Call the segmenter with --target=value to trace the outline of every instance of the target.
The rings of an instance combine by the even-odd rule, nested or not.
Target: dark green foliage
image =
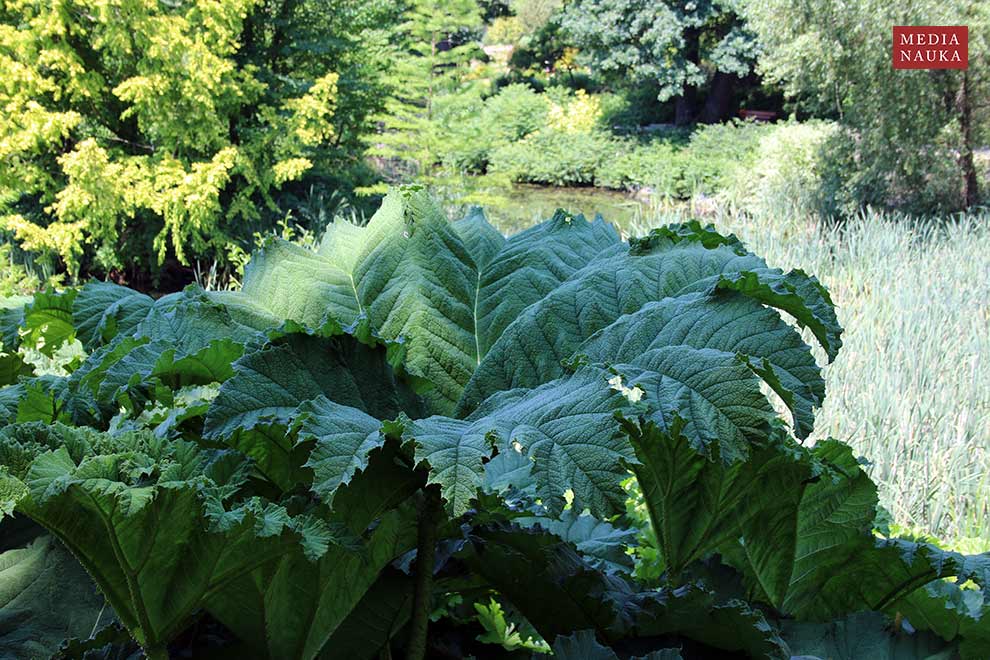
[[[564,657],[763,658],[870,648],[881,654],[958,653],[967,660],[986,657],[990,556],[952,553],[916,540],[878,536],[876,489],[847,445],[831,439],[805,446],[825,394],[819,366],[790,320],[809,329],[830,360],[841,349],[841,332],[829,294],[813,276],[771,268],[738,240],[695,222],[666,226],[626,243],[608,224],[563,213],[508,239],[490,227],[480,210],[450,224],[425,192],[411,187],[391,193],[367,226],[335,225],[316,251],[273,240],[254,257],[241,292],[185,291],[154,301],[114,285],[98,284],[37,298],[8,316],[4,335],[46,345],[79,337],[90,351],[68,376],[24,376],[0,390],[7,425],[0,432],[0,519],[5,531],[27,515],[59,538],[87,570],[122,625],[154,660],[185,639],[195,648],[206,629],[233,653],[239,643],[269,658],[370,657],[427,640],[425,653],[438,653],[443,643],[467,655],[489,641],[510,652],[550,646]],[[628,477],[638,482],[657,546],[651,587],[635,581],[629,548],[640,536],[625,517]],[[67,646],[128,654],[107,634]],[[766,395],[769,387],[789,410],[786,423]]]

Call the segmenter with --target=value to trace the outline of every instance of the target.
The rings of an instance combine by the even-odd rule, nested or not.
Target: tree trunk
[[[959,161],[962,172],[962,194],[964,206],[967,209],[976,205],[978,192],[978,180],[974,160],[972,126],[972,102],[969,92],[969,70],[963,70],[961,83],[956,96],[956,108],[959,118],[962,143],[960,149]]]
[[[675,125],[682,126],[695,122],[697,99],[697,89],[693,86],[685,84],[682,88],[682,94],[675,101]],[[696,28],[689,28],[684,31],[684,59],[689,63],[699,64],[700,42],[700,30]]]
[[[679,126],[684,126],[690,124],[694,121],[695,111],[695,102],[696,92],[694,87],[685,87],[683,94],[675,99],[675,124]]]
[[[735,84],[737,79],[735,75],[719,71],[713,77],[709,93],[702,111],[700,119],[701,123],[715,123],[727,119],[731,111],[731,102]]]

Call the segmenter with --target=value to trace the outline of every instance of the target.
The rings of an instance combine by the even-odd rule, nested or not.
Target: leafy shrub
[[[494,19],[485,32],[484,39],[484,43],[497,45],[508,44],[516,44],[527,32],[526,26],[522,23],[518,17],[512,16],[501,16]]]
[[[554,185],[592,185],[596,180],[597,173],[602,164],[620,151],[612,137],[600,131],[574,132],[547,128],[518,141],[498,148],[492,153],[491,172],[509,176],[513,181]]]
[[[601,104],[598,96],[592,96],[582,89],[578,89],[572,95],[560,87],[551,90],[548,94],[552,100],[547,119],[547,127],[551,130],[555,130],[576,133],[584,133],[592,131],[599,126],[601,117]]]
[[[380,72],[382,25],[392,20],[389,9],[349,0],[333,7],[313,2],[286,3],[278,10],[236,0],[219,0],[207,7],[192,3],[149,3],[113,11],[99,2],[82,0],[71,12],[47,5],[9,5],[0,14],[4,55],[0,62],[0,77],[9,82],[0,93],[0,228],[14,235],[21,248],[57,262],[71,275],[126,271],[133,279],[166,269],[188,276],[179,266],[190,266],[199,258],[223,261],[230,243],[246,244],[253,231],[268,229],[286,211],[277,207],[283,185],[339,172],[363,150],[362,138],[385,96]],[[277,12],[279,29],[269,29]]]
[[[852,217],[865,208],[895,209],[914,214],[948,214],[962,209],[960,184],[961,176],[958,159],[950,143],[952,125],[934,135],[934,142],[920,146],[908,143],[902,144],[882,138],[869,131],[862,133],[845,127],[830,134],[822,150],[822,195],[824,208],[831,214]]]
[[[511,84],[501,89],[499,93],[483,101],[478,96],[466,95],[452,95],[445,97],[439,107],[439,122],[443,127],[441,141],[444,161],[455,169],[481,174],[487,169],[492,152],[499,147],[515,142],[536,131],[546,124],[550,104],[546,96],[539,94],[526,84]]]
[[[633,140],[621,141],[615,156],[602,162],[596,173],[595,184],[602,187],[616,189],[636,189],[644,187],[651,187],[659,194],[672,197],[685,197],[691,195],[684,185],[683,170],[683,152],[668,140],[659,139],[640,143]]]
[[[778,124],[761,139],[750,164],[738,167],[727,176],[728,182],[722,194],[734,204],[752,213],[761,215],[784,212],[792,216],[827,215],[831,209],[826,208],[823,198],[824,149],[838,129],[832,122],[815,122]]]
[[[660,195],[685,199],[697,193],[712,195],[732,186],[737,173],[749,172],[756,161],[762,140],[777,129],[774,125],[738,121],[698,127],[688,140],[678,132],[637,139],[618,137],[597,127],[602,121],[602,106],[598,97],[560,91],[550,107],[547,126],[521,140],[504,144],[492,152],[490,170],[508,176],[512,181],[556,185],[594,185],[617,189],[653,188]]]
[[[613,92],[604,92],[600,95],[602,106],[602,123],[605,128],[631,129],[652,124],[672,123],[674,119],[673,110],[669,105],[656,103],[660,87],[657,82],[646,80],[632,88],[625,87]],[[687,131],[687,128],[676,127],[678,131]]]
[[[227,627],[218,637],[274,658],[374,657],[399,644],[414,658],[423,657],[434,594],[489,605],[493,593],[563,658],[612,657],[631,648],[695,659],[728,655],[777,659],[819,651],[824,638],[841,650],[868,638],[872,648],[918,659],[940,651],[974,660],[990,653],[986,593],[958,585],[989,585],[990,555],[960,555],[914,540],[876,535],[877,492],[848,446],[832,439],[805,447],[825,394],[820,367],[785,314],[810,331],[831,361],[841,348],[841,333],[828,292],[813,276],[770,268],[735,239],[693,222],[660,228],[627,243],[608,224],[562,213],[506,239],[477,212],[451,224],[423,191],[410,189],[389,194],[366,228],[334,223],[317,251],[273,239],[251,259],[241,292],[186,291],[156,300],[108,282],[43,296],[1,318],[4,342],[55,345],[75,336],[90,354],[71,375],[60,377],[13,377],[0,394],[6,426],[0,433],[0,512],[27,515],[62,539],[91,574],[121,622],[152,659],[166,657],[169,644],[204,611]],[[654,585],[632,580],[623,483],[631,471],[639,483],[657,546]],[[789,411],[786,424],[763,391],[773,390]],[[477,643],[478,629],[461,627],[463,650]]]
[[[683,153],[684,184],[689,191],[713,194],[729,186],[736,169],[744,171],[750,168],[754,162],[762,139],[775,130],[775,126],[771,124],[735,120],[730,122],[698,126]]]

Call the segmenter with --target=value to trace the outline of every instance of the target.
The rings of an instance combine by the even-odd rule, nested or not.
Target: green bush
[[[682,157],[681,150],[669,140],[661,139],[639,142],[631,139],[616,143],[622,147],[615,156],[603,162],[596,173],[596,185],[606,188],[628,190],[650,187],[663,196],[678,197],[684,196]]]
[[[501,147],[494,151],[490,168],[492,172],[508,176],[512,181],[552,185],[593,185],[596,181],[597,174],[603,163],[621,153],[618,142],[602,131],[580,132],[568,132],[564,130],[544,129],[521,140]]]
[[[692,135],[683,155],[682,161],[684,182],[688,196],[695,192],[713,194],[729,186],[734,172],[738,167],[747,168],[754,162],[761,139],[774,130],[775,125],[735,120],[730,122],[700,126]]]
[[[867,132],[844,127],[832,134],[823,148],[821,193],[823,207],[829,214],[851,218],[865,208],[896,209],[914,215],[949,214],[961,208],[960,186],[961,174],[957,156],[951,144],[951,126],[940,132],[934,142],[912,150],[892,140],[885,144],[877,144],[880,138]]]
[[[805,123],[791,122],[777,125],[761,138],[753,158],[749,158],[742,167],[736,167],[726,178],[727,182],[722,194],[729,202],[745,211],[760,215],[783,212],[794,217],[812,215],[828,216],[831,211],[825,200],[823,173],[825,166],[823,155],[826,145],[837,133],[838,127],[834,122],[814,121]]]
[[[438,107],[439,122],[442,127],[441,140],[442,159],[445,165],[455,170],[481,174],[487,170],[492,151],[516,141],[537,130],[546,124],[550,103],[546,96],[539,94],[526,84],[511,84],[500,90],[498,94],[483,100],[477,94],[451,95],[443,98]]]
[[[620,138],[598,128],[588,131],[568,130],[569,123],[565,121],[560,127],[548,126],[520,141],[502,146],[492,154],[491,171],[507,175],[512,181],[553,185],[595,185],[606,188],[628,190],[650,187],[661,196],[688,198],[697,193],[713,195],[732,186],[736,172],[749,170],[757,159],[762,139],[776,131],[775,125],[736,121],[723,124],[700,126],[687,141],[677,132],[642,139]],[[608,107],[608,101],[598,107]]]

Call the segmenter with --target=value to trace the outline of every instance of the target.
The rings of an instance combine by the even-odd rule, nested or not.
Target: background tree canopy
[[[727,172],[762,150],[778,153],[779,171],[798,174],[786,195],[824,216],[849,217],[868,206],[924,214],[955,212],[979,204],[981,180],[978,147],[986,143],[990,87],[987,71],[990,8],[973,0],[913,0],[893,6],[874,0],[804,2],[800,0],[665,0],[651,4],[642,0],[327,0],[73,0],[55,5],[37,0],[0,0],[0,254],[13,268],[43,266],[36,278],[105,276],[146,289],[173,290],[209,272],[222,287],[235,281],[256,238],[280,227],[318,233],[342,210],[364,213],[387,184],[415,181],[469,194],[453,201],[489,203],[512,182],[653,191],[668,199],[717,194],[729,187]],[[970,68],[966,71],[893,71],[890,61],[890,25],[959,24],[970,25]],[[763,126],[721,124],[744,109],[821,122],[778,135],[779,149]],[[0,279],[2,292],[28,288]],[[744,178],[736,187],[756,189]]]
[[[310,178],[324,177],[352,162],[372,112],[381,107],[382,95],[368,71],[380,68],[384,26],[391,10],[384,4],[339,0],[329,2],[232,0],[177,3],[82,0],[60,4],[14,0],[0,8],[0,105],[0,210],[4,227],[13,231],[24,248],[59,257],[71,274],[128,269],[132,276],[157,269],[167,260],[189,265],[192,256],[211,255],[223,261],[227,245],[280,216],[279,195]]]
[[[699,119],[705,123],[727,118],[734,77],[740,79],[749,73],[755,60],[757,42],[738,15],[740,3],[736,0],[719,0],[650,2],[645,0],[577,0],[564,11],[562,26],[589,59],[593,68],[609,76],[626,76],[641,80],[655,80],[659,86],[659,101],[677,97],[676,122],[683,125]],[[703,111],[697,116],[697,89],[711,86]]]
[[[848,213],[865,204],[924,212],[945,212],[973,206],[977,201],[977,175],[973,155],[980,125],[986,126],[990,94],[990,7],[984,2],[923,0],[889,3],[881,0],[835,1],[767,0],[745,4],[748,23],[756,32],[762,45],[759,69],[770,82],[782,85],[786,92],[806,112],[838,118],[845,129],[825,146],[831,157],[830,206]],[[891,29],[893,25],[969,25],[969,68],[965,70],[893,70],[891,60]]]

